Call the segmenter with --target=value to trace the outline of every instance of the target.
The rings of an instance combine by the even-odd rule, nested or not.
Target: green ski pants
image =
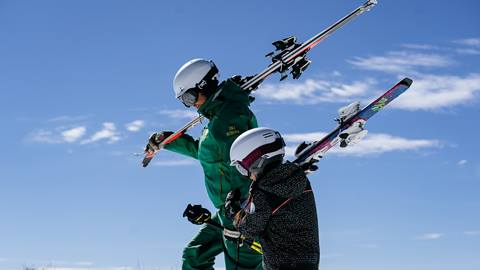
[[[225,259],[225,265],[227,270],[248,270],[258,270],[262,269],[262,255],[250,249],[244,245],[242,247],[238,247],[236,243],[225,239],[222,231],[210,225],[204,224],[197,235],[192,240],[183,251],[183,258],[182,269],[214,269],[214,261],[216,256],[223,252]],[[223,208],[212,216],[212,220],[230,229],[233,229],[232,222],[223,215]]]

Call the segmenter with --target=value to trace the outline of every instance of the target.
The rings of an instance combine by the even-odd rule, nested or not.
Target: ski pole
[[[217,222],[211,219],[211,213],[208,209],[204,208],[200,205],[196,205],[188,204],[188,205],[183,214],[183,217],[187,217],[190,222],[196,225],[207,224],[224,232],[225,232],[226,228]],[[248,245],[249,248],[259,253],[259,254],[263,254],[261,244],[255,241],[246,238],[240,235],[239,240]]]
[[[259,253],[259,254],[263,254],[262,246],[261,245],[259,242],[248,239],[242,236],[241,235],[241,239],[243,243],[247,244],[249,248]],[[205,223],[211,226],[223,231],[225,229],[223,226],[216,222],[210,219],[205,222]]]

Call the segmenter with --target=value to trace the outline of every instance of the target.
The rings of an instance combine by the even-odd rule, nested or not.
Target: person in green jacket
[[[231,166],[229,154],[231,145],[239,135],[248,130],[258,126],[254,115],[249,108],[250,102],[249,92],[240,87],[241,79],[238,75],[218,84],[218,70],[213,62],[202,59],[195,59],[188,62],[179,69],[175,76],[173,84],[176,96],[187,107],[195,107],[199,113],[209,119],[209,123],[204,129],[199,139],[195,139],[186,134],[168,144],[164,148],[199,160],[203,168],[206,188],[209,198],[218,211],[210,218],[230,230],[235,230],[231,220],[226,216],[224,204],[227,195],[231,190],[239,189],[243,199],[247,198],[249,187],[249,181]],[[182,269],[213,269],[215,256],[224,253],[226,269],[262,269],[262,256],[244,246],[239,247],[237,243],[227,240],[221,231],[204,223],[200,230],[183,251],[183,257]],[[152,135],[147,146],[146,151],[158,149],[159,144],[172,133],[168,132],[159,132]]]

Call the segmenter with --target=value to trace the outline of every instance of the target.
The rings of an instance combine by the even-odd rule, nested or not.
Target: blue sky
[[[0,186],[0,270],[13,270],[28,266],[46,270],[179,269],[182,249],[198,229],[180,217],[187,203],[200,203],[212,209],[204,189],[200,166],[194,161],[166,152],[160,153],[149,168],[144,169],[133,153],[141,151],[150,132],[176,129],[196,115],[174,99],[171,81],[176,70],[189,59],[199,57],[211,58],[217,63],[223,78],[236,74],[249,75],[264,69],[268,62],[263,56],[272,49],[270,42],[294,34],[301,41],[320,31],[359,5],[363,1],[302,1],[298,8],[290,1],[244,1],[240,4],[222,1],[4,1],[0,2],[0,101],[1,139]],[[322,268],[333,270],[362,269],[437,269],[480,269],[480,168],[477,119],[480,97],[480,26],[478,1],[406,1],[380,1],[378,6],[338,31],[309,53],[313,63],[300,80],[280,83],[275,75],[259,89],[252,107],[261,125],[276,128],[285,136],[290,149],[302,140],[316,140],[333,128],[337,109],[356,99],[365,103],[407,75],[415,81],[411,89],[368,123],[369,134],[362,143],[345,151],[335,148],[321,161],[319,170],[310,177],[315,191],[320,227]],[[198,135],[200,128],[195,128],[191,134]]]

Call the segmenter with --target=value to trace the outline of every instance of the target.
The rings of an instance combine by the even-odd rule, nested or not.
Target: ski
[[[339,142],[341,147],[346,147],[360,140],[367,134],[367,130],[363,129],[367,120],[377,113],[392,101],[406,91],[411,85],[413,81],[409,78],[405,78],[380,96],[363,109],[359,111],[359,102],[355,102],[339,110],[340,117],[337,120],[339,124],[333,131],[320,140],[309,144],[302,144],[306,147],[296,153],[296,158],[293,162],[298,164],[301,166],[308,163],[312,164],[316,162],[325,155],[325,153]]]
[[[272,43],[276,50],[266,55],[267,57],[271,57],[272,63],[265,69],[251,78],[240,86],[247,91],[254,91],[267,77],[276,72],[281,72],[281,81],[288,77],[287,73],[289,69],[293,79],[298,79],[311,62],[306,56],[307,52],[338,29],[359,15],[369,10],[377,4],[377,0],[369,0],[363,4],[321,32],[320,32],[305,42],[300,44],[296,44],[296,37],[292,36]],[[191,128],[202,122],[205,116],[199,115],[181,128],[165,139],[165,140],[157,150],[151,151],[147,151],[142,163],[145,168],[153,158],[157,152],[161,150],[163,146],[175,140]]]

